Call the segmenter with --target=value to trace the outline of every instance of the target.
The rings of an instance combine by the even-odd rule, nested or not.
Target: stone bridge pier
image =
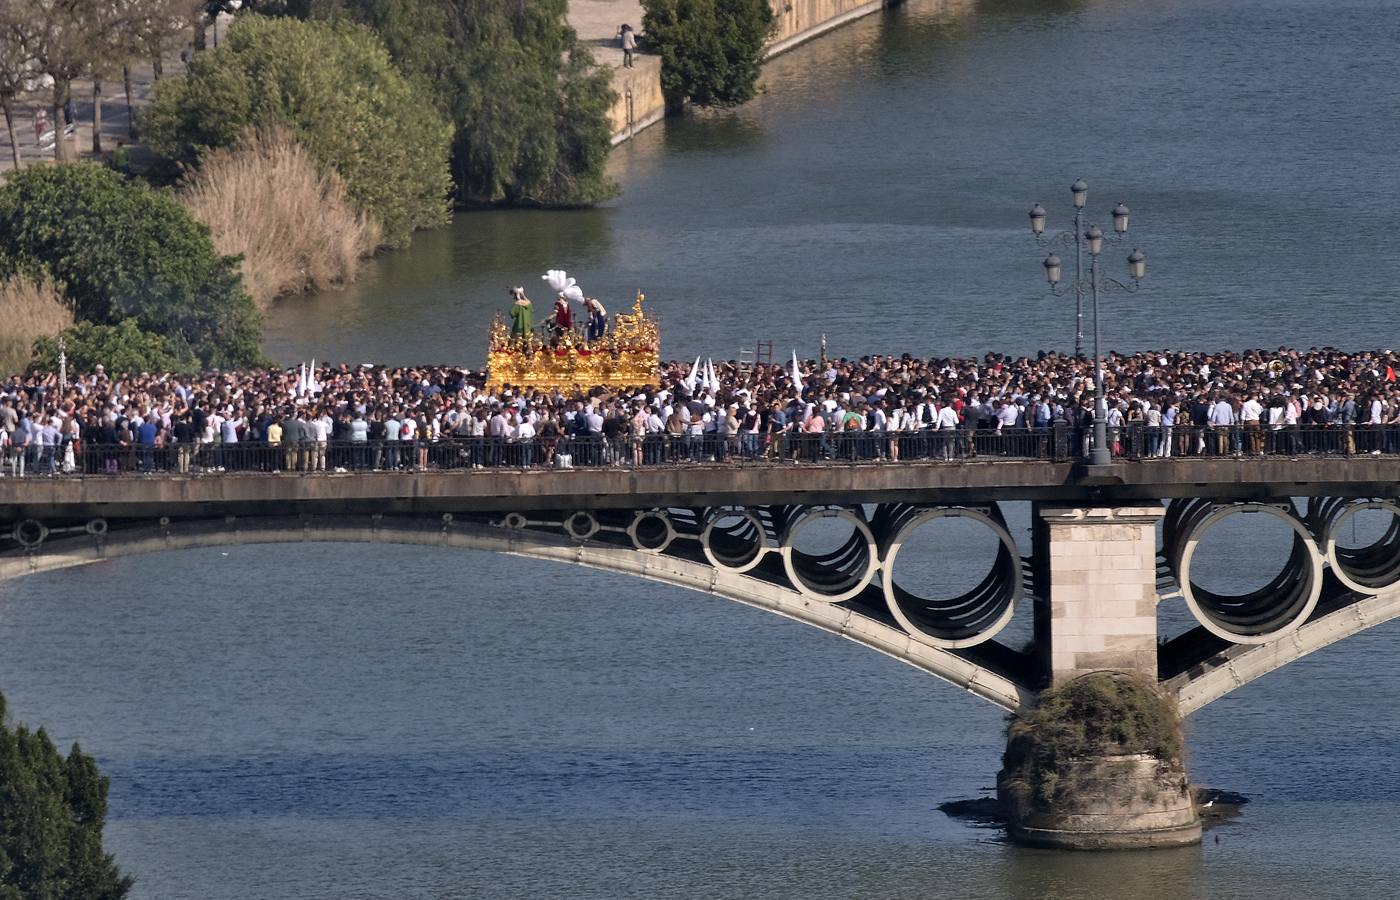
[[[1034,562],[1041,600],[1035,607],[1035,649],[1046,684],[1053,689],[1095,673],[1131,674],[1154,686],[1158,677],[1158,580],[1157,527],[1166,512],[1161,505],[1074,507],[1037,505],[1034,511]],[[1178,846],[1200,842],[1201,829],[1184,767],[1139,754],[1106,753],[1098,758],[1075,759],[1069,764],[1078,784],[1052,799],[1018,797],[1005,788],[1005,771],[998,790],[1008,812],[1011,835],[1025,844],[1072,849],[1107,849]]]

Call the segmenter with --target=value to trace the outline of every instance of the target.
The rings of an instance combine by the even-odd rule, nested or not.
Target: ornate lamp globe
[[[1089,227],[1086,231],[1084,236],[1087,240],[1089,252],[1093,255],[1097,255],[1101,252],[1103,243],[1103,232],[1098,226],[1094,225]]]
[[[1129,209],[1125,204],[1120,202],[1113,210],[1112,214],[1114,231],[1120,235],[1124,233],[1128,230],[1129,215]]]
[[[1140,280],[1145,277],[1145,269],[1146,265],[1144,253],[1138,249],[1134,249],[1128,257],[1128,266],[1130,276],[1136,281]]]
[[[1044,233],[1047,217],[1047,211],[1038,203],[1033,206],[1029,213],[1030,222],[1033,234],[1040,235]]]

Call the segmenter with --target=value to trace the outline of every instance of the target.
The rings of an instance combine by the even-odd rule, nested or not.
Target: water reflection
[[[763,124],[752,117],[731,109],[692,112],[686,119],[667,124],[662,133],[662,145],[667,155],[680,155],[699,152],[730,152],[759,150],[766,137]]]
[[[496,210],[459,212],[452,226],[416,235],[411,250],[385,254],[367,267],[364,279],[352,286],[312,297],[286,299],[269,312],[268,355],[285,362],[318,354],[323,359],[363,362],[384,360],[461,362],[469,356],[479,360],[488,322],[504,304],[502,298],[510,287],[522,283],[536,298],[545,296],[538,278],[546,265],[523,267],[522,260],[567,260],[569,268],[581,274],[608,267],[614,244],[612,225],[614,208],[564,211]],[[434,337],[402,346],[398,342],[413,334]],[[386,351],[386,328],[390,336]]]
[[[1151,851],[1070,853],[1009,847],[1003,863],[1002,884],[1006,896],[1015,900],[1043,900],[1047,898],[1132,898],[1136,900],[1177,900],[1202,896],[1203,851],[1196,847]]]

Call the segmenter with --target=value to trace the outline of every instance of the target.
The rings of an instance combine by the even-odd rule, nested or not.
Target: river
[[[736,604],[632,579],[499,557],[408,548],[311,545],[203,550],[128,559],[0,584],[0,684],[15,716],[95,752],[112,781],[108,842],[144,898],[661,897],[1271,898],[1400,896],[1397,625],[1345,641],[1235,692],[1188,720],[1193,781],[1250,795],[1244,816],[1188,851],[1072,856],[1009,847],[995,831],[944,818],[936,804],[987,792],[999,762],[1004,718],[986,703],[860,647]],[[1089,179],[1091,212],[1124,200],[1134,209],[1132,242],[1105,254],[1116,272],[1133,244],[1150,255],[1143,296],[1105,299],[1104,340],[1115,348],[1392,344],[1397,225],[1400,6],[1380,0],[1131,0],[1096,2],[915,2],[844,28],[769,64],[764,95],[741,109],[664,123],[613,154],[622,198],[591,212],[477,212],[376,261],[356,287],[281,305],[270,316],[268,349],[278,359],[483,362],[484,328],[510,284],[536,285],[544,268],[566,267],[616,310],[639,287],[662,319],[667,356],[731,356],[760,337],[811,356],[824,332],[835,354],[1028,352],[1072,346],[1072,303],[1047,296],[1024,210],[1038,200],[1062,218],[1073,178]],[[1223,588],[1267,579],[1284,557],[1282,535],[1234,520],[1202,548],[1202,575]],[[929,581],[966,577],[987,544],[955,529],[920,550]],[[1180,601],[1161,612],[1169,631],[1187,625]],[[1030,617],[1021,609],[1005,640],[1024,640]],[[1012,532],[1026,540],[1026,510],[1010,508]]]

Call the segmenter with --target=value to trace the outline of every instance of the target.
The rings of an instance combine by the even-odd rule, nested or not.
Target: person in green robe
[[[533,331],[533,318],[531,301],[525,296],[523,288],[517,287],[510,291],[515,300],[510,310],[511,328],[512,337],[526,337]]]

